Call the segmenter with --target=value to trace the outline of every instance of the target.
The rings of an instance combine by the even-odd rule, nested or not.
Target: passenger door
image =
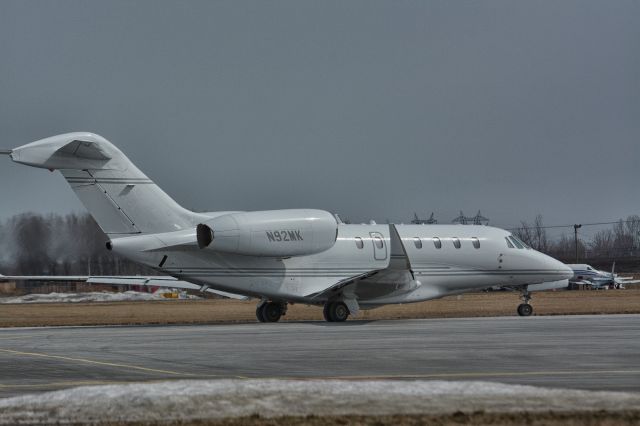
[[[386,243],[382,234],[378,232],[371,232],[370,234],[373,245],[374,255],[374,260],[387,260],[387,248]]]

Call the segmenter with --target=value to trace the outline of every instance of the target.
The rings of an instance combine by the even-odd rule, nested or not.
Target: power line
[[[581,226],[592,226],[607,225],[611,225],[615,224],[622,223],[638,222],[637,218],[632,220],[623,220],[604,222],[582,223]],[[573,228],[575,224],[561,225],[556,225],[540,226],[540,227],[533,225],[529,225],[527,224],[526,228],[554,229],[557,228]],[[524,225],[516,227],[510,228],[506,228],[506,230],[513,231],[526,227]]]

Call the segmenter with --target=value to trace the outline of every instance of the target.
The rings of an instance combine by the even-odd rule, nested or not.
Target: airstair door
[[[370,235],[373,243],[374,257],[375,260],[383,260],[387,259],[387,246],[385,242],[384,238],[382,234],[378,232],[371,232]]]

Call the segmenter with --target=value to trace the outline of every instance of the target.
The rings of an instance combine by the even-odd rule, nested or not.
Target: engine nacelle
[[[233,213],[219,216],[197,226],[197,240],[200,248],[221,252],[243,255],[269,257],[285,257],[309,255],[319,253],[330,249],[336,242],[338,229],[338,225],[334,216],[328,212],[320,210],[299,209],[279,210]]]

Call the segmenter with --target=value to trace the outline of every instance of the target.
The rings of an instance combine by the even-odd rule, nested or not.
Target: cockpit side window
[[[473,246],[475,249],[479,249],[480,247],[480,242],[478,238],[476,237],[472,237],[471,239]]]
[[[515,248],[513,244],[509,238],[507,237],[505,237],[506,242],[508,247],[511,248]]]

